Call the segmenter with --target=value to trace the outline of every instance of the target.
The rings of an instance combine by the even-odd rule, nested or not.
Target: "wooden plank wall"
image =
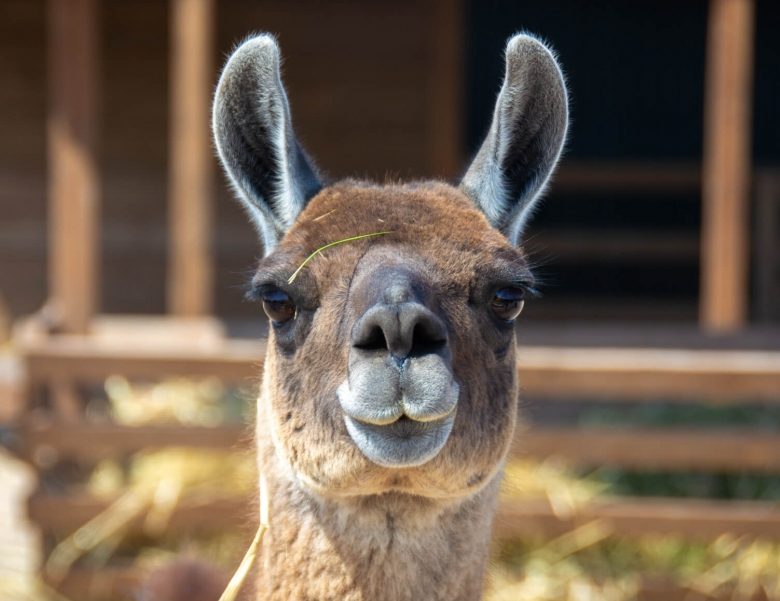
[[[427,73],[443,64],[434,36],[436,3],[380,1],[367,5],[357,0],[325,4],[309,0],[300,2],[232,0],[218,5],[212,62],[218,68],[234,44],[252,31],[267,30],[278,34],[285,56],[285,79],[288,86],[296,130],[323,170],[333,179],[349,174],[380,178],[417,177],[437,173],[450,176],[454,158],[432,158],[430,114],[447,99],[440,92],[434,101]],[[101,295],[106,312],[163,312],[166,306],[168,161],[170,4],[153,0],[100,3],[100,84],[102,129],[98,145],[103,197],[101,223]],[[15,316],[34,311],[44,302],[46,285],[45,128],[45,0],[9,0],[0,6],[0,125],[5,135],[0,139],[0,199],[4,207],[0,229],[0,288]],[[220,314],[248,314],[239,289],[259,249],[253,229],[219,176],[212,223],[214,229],[216,310]],[[445,112],[439,116],[436,135],[457,135]],[[438,138],[438,148],[457,148]],[[441,78],[450,79],[458,74],[450,68]]]
[[[326,7],[312,0],[292,5],[278,0],[261,3],[234,0],[218,3],[214,48],[190,63],[202,66],[201,79],[249,29],[277,32],[286,56],[285,69],[297,130],[326,172],[335,178],[348,173],[391,178],[456,174],[462,162],[458,116],[464,108],[455,91],[462,86],[462,73],[453,59],[462,45],[461,18],[454,4],[440,0],[372,3],[370,10],[355,0]],[[104,192],[100,242],[103,258],[100,296],[109,312],[162,312],[167,305],[182,313],[206,313],[208,293],[191,291],[211,288],[206,246],[192,233],[203,230],[209,212],[191,210],[209,203],[195,200],[208,187],[212,155],[197,157],[186,167],[171,156],[172,176],[168,181],[168,129],[204,136],[208,129],[169,120],[169,76],[175,76],[167,54],[177,47],[168,32],[176,32],[167,3],[139,0],[133,3],[99,2],[99,95],[105,99],[98,120],[104,128],[99,140],[100,184]],[[714,329],[732,329],[745,321],[747,313],[747,202],[749,125],[752,0],[713,0],[708,87],[714,100],[708,108],[705,167],[705,228],[702,240],[702,323]],[[0,99],[0,125],[5,133],[0,143],[0,197],[4,210],[0,231],[0,292],[16,315],[36,310],[46,298],[45,159],[45,0],[9,0],[0,7],[0,78],[4,83]],[[220,178],[213,216],[216,268],[213,276],[218,314],[249,314],[236,292],[258,251],[255,236]],[[617,306],[570,304],[557,313],[550,303],[543,304],[553,317],[691,318],[692,312],[654,302],[628,309],[622,300]],[[611,232],[595,232],[591,238],[576,236],[591,257],[610,257],[617,244],[638,260],[655,255],[656,240],[611,239]],[[675,255],[695,261],[697,240],[687,235],[672,247]],[[537,239],[548,253],[572,254],[571,239]],[[646,170],[659,194],[675,188],[679,180]],[[98,266],[82,256],[80,278],[87,283]],[[171,262],[185,280],[167,282],[166,252]],[[182,200],[168,211],[168,222],[176,225],[169,240],[166,219],[168,193]],[[192,124],[208,121],[202,106],[188,118]],[[56,248],[48,249],[52,262],[66,261],[65,255]],[[91,219],[75,218],[74,223],[89,232]],[[86,313],[93,295],[86,293],[87,302],[72,302]],[[200,148],[174,133],[171,142]],[[78,278],[66,277],[57,286],[72,285]],[[604,176],[585,171],[584,181]],[[190,6],[184,0],[171,6]]]
[[[46,84],[45,3],[41,1],[10,0],[0,3],[0,148],[0,205],[2,213],[0,220],[0,292],[12,313],[37,308],[44,299],[43,292],[47,287],[45,266],[47,261],[45,237],[46,195],[46,100],[44,92]]]

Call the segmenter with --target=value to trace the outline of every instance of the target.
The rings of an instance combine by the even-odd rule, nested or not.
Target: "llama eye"
[[[525,290],[517,287],[506,287],[496,291],[491,302],[491,308],[494,314],[500,319],[506,321],[511,321],[517,318],[523,309],[524,305]]]
[[[264,312],[275,325],[280,325],[285,323],[294,318],[296,314],[296,307],[289,295],[283,291],[278,289],[273,289],[262,292],[262,304]]]

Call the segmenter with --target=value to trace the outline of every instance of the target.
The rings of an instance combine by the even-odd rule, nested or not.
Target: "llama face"
[[[434,497],[458,496],[482,486],[497,471],[514,431],[516,404],[513,320],[531,277],[521,252],[495,230],[462,192],[443,184],[380,187],[349,182],[320,191],[273,253],[263,260],[253,282],[257,297],[271,299],[285,298],[293,309],[281,312],[271,329],[266,370],[265,415],[279,450],[297,476],[310,487],[327,494],[352,495],[399,491]],[[373,231],[389,231],[384,236],[337,245],[313,259],[290,285],[289,276],[311,252],[329,242]]]
[[[214,113],[215,138],[223,165],[263,239],[266,253],[253,280],[253,295],[261,301],[271,321],[258,428],[261,436],[271,436],[277,457],[306,488],[330,497],[398,492],[433,498],[458,498],[482,488],[499,469],[511,439],[516,417],[514,323],[532,278],[517,243],[525,221],[559,156],[567,124],[565,87],[552,54],[529,36],[516,36],[507,47],[507,73],[488,137],[458,189],[442,183],[379,186],[349,181],[323,188],[312,166],[292,134],[289,109],[279,73],[279,51],[273,38],[259,35],[240,46],[226,65],[216,94]]]

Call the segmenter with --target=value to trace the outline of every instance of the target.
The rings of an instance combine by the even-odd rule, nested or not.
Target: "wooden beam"
[[[694,261],[699,257],[699,243],[694,233],[682,233],[666,231],[621,230],[594,228],[568,229],[564,231],[546,230],[535,231],[532,228],[528,235],[528,242],[524,244],[524,248],[529,251],[531,256],[555,257],[557,263],[567,262],[588,263],[595,261],[624,262],[634,264],[642,262],[663,260]]]
[[[68,336],[59,336],[47,342],[31,343],[24,351],[27,376],[31,384],[45,384],[59,377],[79,382],[100,382],[112,374],[121,374],[130,378],[157,379],[175,376],[204,377],[215,376],[230,382],[252,382],[261,376],[264,344],[233,341],[204,348],[164,347],[153,345],[124,344],[120,341],[97,343],[88,337]]]
[[[706,74],[703,176],[702,257],[700,307],[702,327],[717,332],[733,331],[745,325],[748,308],[748,228],[753,52],[754,0],[710,0]]]
[[[602,520],[616,535],[631,537],[655,534],[679,536],[688,539],[712,540],[726,533],[747,537],[780,538],[780,508],[776,502],[658,498],[633,498],[597,499],[574,508],[568,514],[556,513],[546,499],[507,499],[500,501],[494,527],[494,534],[503,539],[558,536],[594,520]]]
[[[212,533],[229,528],[236,528],[247,522],[247,516],[252,515],[249,510],[255,500],[249,497],[207,498],[201,496],[197,499],[182,499],[171,516],[168,526],[168,532],[186,533],[190,536],[193,532]],[[63,494],[52,494],[37,492],[28,499],[28,517],[45,531],[62,535],[71,533],[108,508],[117,499],[105,499],[83,493]],[[141,515],[127,526],[131,528],[141,528],[145,517]]]
[[[521,395],[542,398],[588,399],[619,402],[634,401],[712,402],[723,403],[746,401],[777,402],[780,388],[780,351],[740,351],[625,348],[594,348],[525,346],[518,350],[518,366]]]
[[[173,446],[193,448],[223,450],[237,450],[241,444],[253,440],[250,426],[236,424],[207,427],[172,425],[138,426],[124,426],[112,423],[98,424],[83,423],[78,424],[46,423],[31,422],[21,427],[19,433],[23,456],[35,459],[38,450],[55,451],[57,458],[84,461],[92,461],[131,454],[143,450],[159,449]]]
[[[780,435],[755,428],[648,428],[626,427],[545,427],[539,426],[517,433],[514,456],[542,459],[557,458],[570,465],[588,467],[614,467],[635,470],[687,471],[748,472],[780,473]]]
[[[97,308],[98,282],[98,257],[99,183],[96,152],[98,107],[97,95],[98,63],[97,0],[48,0],[48,111],[47,122],[49,233],[49,291],[57,327],[70,332],[85,332]]]
[[[682,194],[699,192],[701,188],[701,169],[697,163],[677,161],[672,162],[626,161],[576,161],[564,160],[560,167],[556,172],[554,180],[554,188],[556,192],[605,192],[626,194],[633,198],[649,194],[670,193]]]
[[[635,470],[757,472],[780,473],[780,436],[756,429],[719,428],[697,429],[684,428],[552,427],[536,426],[519,432],[512,453],[514,457],[557,458],[570,465],[590,467],[608,466]],[[131,427],[108,423],[83,423],[73,424],[33,421],[21,427],[17,435],[22,444],[21,455],[34,459],[38,450],[55,451],[58,458],[89,461],[130,454],[141,450],[158,449],[172,446],[229,450],[251,442],[251,428],[241,423],[210,427],[163,425]]]
[[[604,520],[616,535],[633,537],[649,534],[668,534],[694,539],[713,539],[727,532],[740,536],[780,538],[780,508],[775,502],[660,498],[601,498],[574,507],[566,514],[556,513],[547,499],[503,498],[499,504],[494,536],[501,539],[557,536],[593,520]],[[110,506],[112,499],[105,499],[83,494],[50,494],[39,492],[28,499],[28,515],[44,532],[62,535],[72,532]],[[171,516],[169,527],[171,532],[212,532],[246,525],[248,510],[255,501],[251,498],[236,497],[210,500],[182,499]],[[140,526],[145,516],[139,516],[135,523]]]
[[[429,176],[451,178],[456,176],[463,167],[463,141],[462,124],[464,120],[463,109],[465,92],[462,79],[463,67],[463,4],[461,0],[429,0],[431,24],[428,47],[431,57],[427,79],[429,84],[427,109],[427,119],[429,130],[427,135]]]
[[[780,388],[780,351],[741,351],[620,348],[592,348],[525,346],[518,350],[518,369],[522,395],[528,397],[608,400],[618,402],[651,400],[656,401],[737,403],[745,401],[777,402]],[[221,377],[231,381],[249,381],[260,376],[264,350],[264,343],[245,341],[226,341],[194,348],[190,345],[131,344],[126,341],[95,340],[82,336],[60,336],[47,340],[29,341],[22,350],[30,383],[45,383],[56,377],[68,377],[75,381],[100,381],[113,373],[140,378],[157,378],[177,375]]]
[[[622,299],[594,297],[580,297],[562,298],[548,297],[539,302],[531,302],[524,311],[523,319],[530,323],[580,324],[585,323],[630,323],[629,327],[641,323],[689,323],[696,320],[697,309],[695,300],[682,299],[632,298]]]
[[[213,189],[213,154],[210,135],[210,110],[214,73],[213,65],[215,9],[213,0],[171,0],[171,66],[169,216],[170,247],[168,282],[168,302],[170,312],[182,316],[201,316],[211,312],[213,303],[211,241]]]

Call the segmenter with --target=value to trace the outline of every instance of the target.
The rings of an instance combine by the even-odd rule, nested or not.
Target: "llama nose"
[[[390,286],[383,296],[382,302],[368,309],[355,325],[352,334],[352,346],[363,351],[387,351],[399,364],[411,356],[421,356],[433,353],[439,353],[447,346],[447,331],[443,321],[427,307],[396,287]]]

